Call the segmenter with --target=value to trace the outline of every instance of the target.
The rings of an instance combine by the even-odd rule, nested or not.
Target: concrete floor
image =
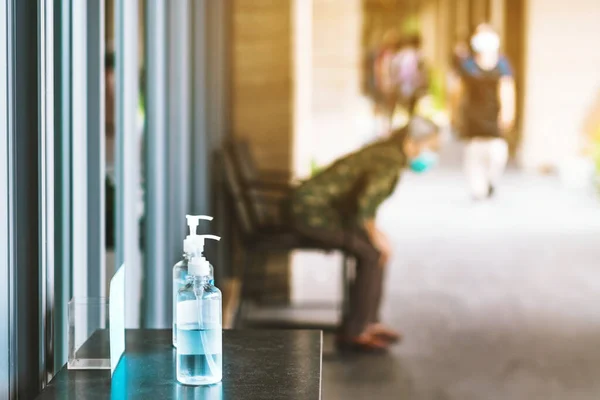
[[[462,176],[458,168],[443,168],[425,176],[405,175],[397,192],[381,209],[377,220],[393,241],[395,253],[389,269],[383,311],[384,321],[405,333],[405,340],[388,355],[342,357],[328,350],[324,359],[323,399],[493,400],[497,399],[526,400],[597,400],[600,396],[600,199],[590,191],[568,191],[554,178],[508,173],[494,200],[483,204],[473,204],[466,193]],[[317,280],[299,279],[295,285],[296,297],[337,292],[335,274],[330,266],[313,262],[312,271],[321,271]]]

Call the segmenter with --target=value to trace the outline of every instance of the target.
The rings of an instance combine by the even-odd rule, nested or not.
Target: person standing
[[[394,57],[391,64],[391,74],[395,90],[397,104],[404,108],[410,117],[414,115],[417,104],[420,99],[427,94],[429,86],[429,80],[427,68],[421,49],[421,40],[420,36],[415,34],[404,38],[400,50]]]
[[[397,53],[399,44],[399,36],[396,31],[392,29],[385,33],[382,44],[376,55],[373,68],[374,74],[373,78],[374,82],[375,100],[377,104],[376,109],[377,113],[376,117],[380,122],[381,127],[377,131],[378,136],[388,136],[392,129],[392,123],[396,102],[396,95],[391,66],[392,61]]]
[[[461,67],[461,97],[463,95],[461,136],[468,140],[464,157],[465,169],[471,193],[475,200],[481,200],[493,196],[497,184],[505,169],[508,159],[508,145],[504,137],[505,133],[513,127],[515,119],[515,86],[512,71],[508,60],[500,54],[500,38],[496,31],[488,24],[480,24],[475,30],[470,41],[472,55],[463,59]]]

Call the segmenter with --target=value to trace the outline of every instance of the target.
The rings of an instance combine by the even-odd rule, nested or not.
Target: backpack
[[[394,59],[392,65],[395,84],[399,97],[405,99],[410,99],[418,96],[427,88],[428,84],[423,61],[418,50],[414,49],[406,49],[399,52]]]

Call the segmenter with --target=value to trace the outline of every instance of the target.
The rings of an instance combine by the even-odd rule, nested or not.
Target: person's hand
[[[515,104],[516,104],[515,87],[514,79],[510,76],[506,76],[501,78],[499,86],[500,112],[498,118],[498,125],[503,132],[507,132],[513,128],[515,120],[515,115],[516,111]]]
[[[514,125],[514,117],[510,115],[503,115],[502,112],[499,116],[498,120],[498,124],[502,132],[506,132],[512,129]]]
[[[372,220],[365,221],[364,228],[371,242],[380,253],[379,266],[384,267],[388,262],[390,258],[391,254],[391,245],[386,235],[378,229],[375,225],[375,221],[371,219]]]
[[[380,257],[379,264],[380,267],[385,267],[389,261],[392,253],[391,249],[391,245],[386,235],[382,231],[377,231],[374,240],[374,244],[377,249],[380,253]]]

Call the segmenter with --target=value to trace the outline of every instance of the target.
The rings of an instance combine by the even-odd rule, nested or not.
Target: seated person
[[[382,291],[384,268],[390,258],[391,250],[387,237],[376,227],[375,220],[376,212],[381,203],[394,192],[403,168],[408,167],[417,172],[424,172],[437,162],[438,136],[438,127],[430,121],[420,117],[413,117],[408,125],[396,131],[388,138],[377,142],[341,158],[294,190],[291,200],[292,226],[301,236],[321,242],[325,245],[341,249],[357,259],[356,280],[352,286],[349,302],[349,311],[343,320],[337,343],[340,348],[362,351],[383,351],[400,338],[399,334],[379,323],[379,308]]]

